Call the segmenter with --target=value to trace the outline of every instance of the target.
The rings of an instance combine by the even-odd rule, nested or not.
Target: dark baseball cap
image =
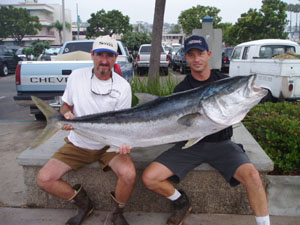
[[[193,35],[189,37],[184,41],[184,50],[185,54],[187,54],[189,50],[193,49],[194,48],[198,49],[202,51],[209,51],[209,48],[207,43],[204,37],[197,35]]]

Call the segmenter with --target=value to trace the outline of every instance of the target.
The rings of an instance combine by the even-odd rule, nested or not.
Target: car
[[[169,48],[168,57],[168,58],[170,62],[170,67],[173,67],[172,62],[173,64],[173,58],[176,53],[182,46],[183,45],[177,44],[173,44],[171,48],[170,50]]]
[[[42,54],[38,57],[38,61],[52,61],[55,56],[59,53],[61,47],[52,47],[48,49],[45,49]]]
[[[25,51],[26,47],[22,47],[20,48],[16,51],[16,55],[23,61],[32,60],[34,60],[35,57],[32,55],[26,56]]]
[[[221,71],[224,72],[229,72],[230,59],[233,51],[234,47],[225,47],[224,49],[223,47],[222,54],[222,62]]]
[[[0,75],[2,76],[6,76],[10,73],[16,72],[15,71],[19,61],[23,61],[14,53],[14,51],[10,49],[3,45],[1,45],[0,48]]]
[[[188,64],[185,59],[184,47],[181,47],[176,53],[173,58],[172,65],[172,70],[175,71],[176,71],[178,68],[181,74],[184,74],[188,71],[186,70],[190,70],[190,68]]]

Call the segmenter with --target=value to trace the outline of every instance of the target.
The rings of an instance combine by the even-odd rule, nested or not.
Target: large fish
[[[188,148],[206,136],[219,131],[234,124],[239,123],[246,115],[250,109],[258,103],[266,95],[267,91],[254,86],[255,75],[248,76],[240,76],[219,80],[208,85],[201,87],[163,97],[160,97],[154,100],[129,109],[108,112],[77,117],[71,120],[66,120],[57,112],[40,99],[33,97],[32,98],[36,105],[46,116],[48,124],[39,138],[38,142],[46,140],[62,127],[63,124],[71,124],[77,133],[89,139],[98,141],[106,145],[110,145],[112,149],[116,149],[123,144],[133,147],[145,147],[188,140],[187,144],[182,148]]]

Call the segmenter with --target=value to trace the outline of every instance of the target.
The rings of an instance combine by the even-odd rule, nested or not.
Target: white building
[[[63,21],[62,5],[58,4],[39,4],[37,0],[25,0],[25,2],[23,3],[10,5],[16,8],[24,8],[28,10],[31,16],[38,16],[39,20],[42,25],[42,30],[38,31],[37,35],[26,35],[22,40],[22,46],[29,46],[34,40],[38,40],[49,41],[51,45],[58,45],[62,44],[60,40],[59,33],[56,28],[51,28],[49,31],[49,27],[57,21],[59,21],[62,25]],[[69,9],[65,9],[65,21],[71,25],[71,12]],[[72,29],[68,30],[67,27],[65,31],[66,35],[65,40],[68,41],[72,40]],[[10,38],[3,40],[6,42],[14,42],[14,40]],[[62,30],[61,34],[64,35]],[[63,42],[63,37],[62,40]]]

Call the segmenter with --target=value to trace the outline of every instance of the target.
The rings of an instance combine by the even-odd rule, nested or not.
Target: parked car
[[[185,74],[187,70],[190,70],[190,68],[188,64],[185,59],[184,49],[182,46],[176,53],[173,58],[172,65],[173,72],[174,70],[175,72],[178,68],[181,74]]]
[[[59,53],[60,49],[60,47],[52,47],[48,49],[45,49],[42,54],[38,57],[38,61],[51,61],[53,60],[53,56],[54,57]]]
[[[3,45],[1,46],[0,47],[0,75],[2,76],[6,76],[10,73],[16,72],[15,71],[19,61],[21,61],[21,59],[15,54],[13,50],[7,48],[7,47]]]
[[[224,49],[223,47],[222,54],[222,62],[221,71],[224,72],[229,72],[230,59],[233,51],[234,47],[225,47]]]
[[[26,47],[23,47],[19,48],[16,52],[16,54],[22,61],[33,60],[36,58],[32,55],[27,56],[29,57],[26,56],[24,51]]]
[[[176,53],[176,52],[183,46],[179,44],[176,44],[172,45],[172,46],[168,53],[168,57],[170,62],[169,66],[172,67],[173,58]]]

